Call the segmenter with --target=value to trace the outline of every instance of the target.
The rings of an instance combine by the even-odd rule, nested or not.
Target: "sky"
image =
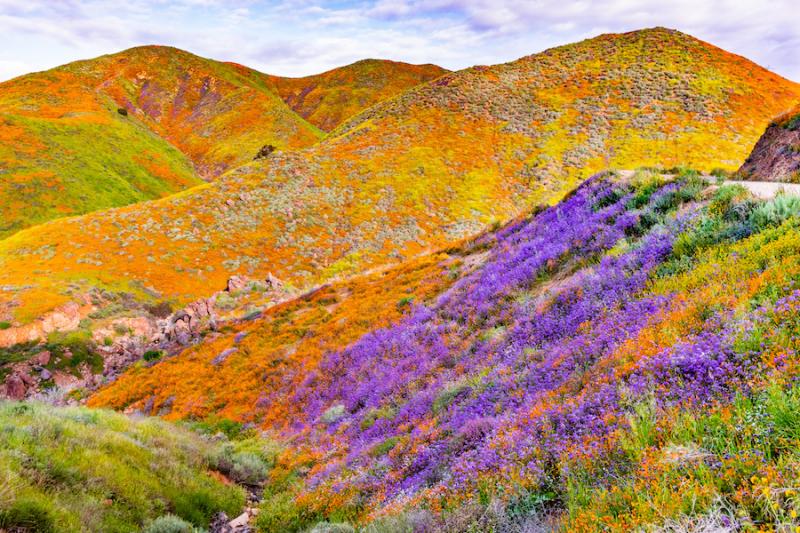
[[[800,81],[800,0],[406,0],[348,1],[292,0],[261,1],[249,0],[0,0],[0,80],[144,44],[172,45],[205,57],[241,63],[267,73],[289,76],[313,74],[369,57],[419,63],[434,63],[450,69],[505,62],[549,48],[610,32],[620,32],[656,26],[675,28],[746,57],[789,78]]]

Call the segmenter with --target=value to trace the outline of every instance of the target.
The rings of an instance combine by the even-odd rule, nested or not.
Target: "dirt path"
[[[725,184],[740,185],[748,189],[755,197],[763,199],[769,199],[774,197],[781,191],[785,191],[787,194],[800,196],[800,184],[791,183],[775,182],[749,181],[726,181]]]

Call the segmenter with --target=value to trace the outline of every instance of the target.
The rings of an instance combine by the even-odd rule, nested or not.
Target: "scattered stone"
[[[42,369],[40,373],[40,378],[43,380],[49,380],[52,378],[52,374],[49,370],[45,369]]]
[[[117,111],[121,116],[128,116],[128,112],[127,109],[123,108],[118,108]]]

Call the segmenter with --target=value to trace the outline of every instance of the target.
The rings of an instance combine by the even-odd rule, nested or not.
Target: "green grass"
[[[8,115],[4,118],[11,124],[24,128],[32,138],[44,143],[46,156],[17,160],[11,147],[0,147],[0,159],[15,161],[10,173],[20,179],[4,179],[0,184],[0,195],[8,206],[14,201],[24,202],[25,209],[0,209],[0,239],[26,227],[67,215],[75,215],[161,197],[201,183],[186,157],[165,141],[157,137],[130,117],[122,117],[110,109],[111,124],[43,119]],[[150,172],[136,157],[153,158],[178,181],[172,183]],[[52,175],[42,175],[43,171]]]
[[[209,457],[217,453],[227,443],[203,438],[188,430],[157,419],[134,419],[112,412],[82,408],[57,408],[37,403],[0,402],[0,529],[26,528],[33,531],[97,531],[110,532],[139,531],[161,516],[172,514],[198,527],[207,527],[211,517],[220,510],[234,517],[244,506],[244,491],[235,485],[225,485],[209,473]]]

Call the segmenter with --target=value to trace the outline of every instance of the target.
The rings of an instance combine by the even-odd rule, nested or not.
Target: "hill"
[[[679,32],[657,29],[618,35],[607,35],[493,67],[477,67],[444,76],[366,110],[330,134],[324,142],[302,151],[281,152],[235,169],[213,183],[161,200],[38,226],[0,242],[0,321],[20,326],[69,301],[83,298],[95,288],[128,293],[151,303],[165,302],[176,308],[224,287],[229,276],[240,273],[261,280],[270,272],[300,289],[334,278],[434,250],[497,222],[506,221],[536,205],[555,202],[576,183],[600,167],[690,163],[703,168],[739,166],[746,146],[755,141],[769,119],[799,97],[800,87],[753,64]]]
[[[0,163],[3,175],[0,185],[0,238],[26,227],[52,219],[163,197],[203,182],[197,178],[212,179],[228,168],[252,159],[263,145],[271,144],[280,149],[292,149],[316,143],[321,133],[290,110],[271,90],[264,75],[199,57],[173,48],[151,46],[142,47],[17,78],[0,84]]]
[[[116,413],[82,408],[58,408],[35,402],[24,403],[0,401],[0,530],[25,532],[124,531],[192,531],[190,524],[204,529],[216,513],[222,512],[236,517],[245,504],[245,491],[210,469],[220,466],[215,457],[233,456],[226,438],[210,440],[183,428],[155,419],[131,419]],[[165,523],[182,524],[183,528],[164,529]]]
[[[168,418],[227,417],[277,431],[288,445],[270,475],[258,521],[263,531],[305,531],[319,521],[371,524],[379,531],[526,531],[544,527],[574,531],[681,530],[739,528],[789,529],[796,526],[797,486],[800,481],[797,316],[800,267],[800,200],[783,196],[758,202],[739,186],[714,187],[690,172],[676,177],[640,172],[632,180],[603,175],[589,180],[559,204],[438,254],[381,273],[334,284],[304,298],[283,304],[155,366],[139,366],[90,398],[90,405],[161,412]]]
[[[769,125],[763,135],[756,144],[751,154],[739,170],[739,174],[748,179],[767,181],[800,182],[800,105],[791,111],[783,115]]]
[[[393,61],[368,59],[316,75],[297,78],[289,78],[272,76],[271,80],[277,92],[291,108],[301,116],[325,132],[332,130],[343,122],[366,108],[397,95],[415,86],[441,76],[449,71],[435,65],[415,65]]]

